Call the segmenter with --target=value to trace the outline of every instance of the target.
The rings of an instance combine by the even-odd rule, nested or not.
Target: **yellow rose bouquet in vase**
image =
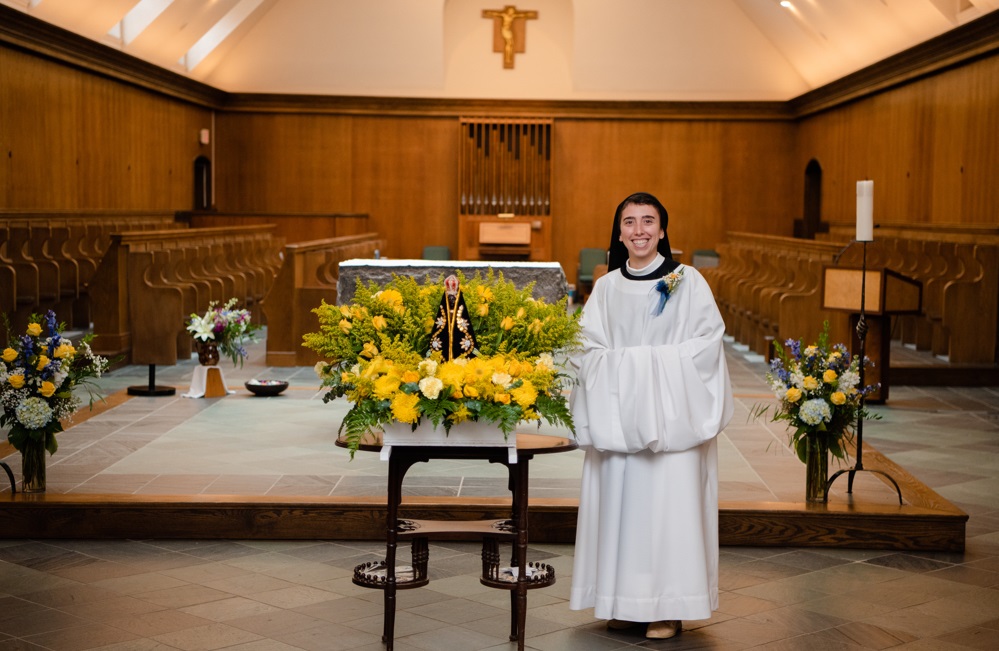
[[[359,282],[351,305],[323,304],[313,311],[319,316],[320,330],[304,336],[304,344],[329,360],[318,363],[315,370],[328,389],[323,401],[344,397],[354,404],[342,421],[340,432],[353,454],[362,438],[399,422],[414,430],[426,422],[449,433],[452,426],[465,422],[492,423],[508,437],[520,422],[547,422],[573,429],[565,392],[570,379],[556,365],[557,355],[578,345],[580,329],[577,316],[568,314],[566,299],[553,304],[532,297],[533,284],[521,289],[490,272],[485,278],[466,279],[461,273],[435,282],[397,276],[384,286]]]
[[[773,421],[785,421],[790,426],[790,445],[800,460],[806,464],[806,502],[825,502],[825,487],[828,480],[828,460],[830,454],[840,460],[847,459],[847,443],[852,440],[861,406],[861,398],[878,389],[877,385],[860,387],[860,359],[852,356],[844,344],[829,345],[829,325],[827,321],[817,342],[804,347],[801,340],[787,340],[784,345],[774,342],[775,356],[765,377],[780,402],[771,416]],[[769,406],[758,407],[754,415],[758,417],[769,411]],[[864,409],[864,417],[878,419]]]
[[[0,426],[8,428],[7,439],[22,456],[22,483],[24,492],[43,492],[46,487],[45,453],[54,454],[58,448],[56,435],[63,430],[63,421],[70,419],[81,405],[83,400],[73,391],[81,386],[89,391],[91,406],[96,395],[93,391],[93,378],[99,378],[109,365],[105,358],[94,355],[90,347],[91,335],[84,336],[77,344],[62,336],[63,324],[58,323],[54,312],[48,311],[44,317],[31,315],[25,334],[12,338],[0,357],[0,400],[2,404]],[[7,332],[12,332],[5,318],[4,324]]]

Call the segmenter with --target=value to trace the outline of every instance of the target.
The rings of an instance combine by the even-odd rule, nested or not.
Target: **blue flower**
[[[677,267],[674,271],[661,278],[656,284],[654,290],[659,293],[658,299],[650,314],[657,316],[662,313],[666,303],[676,289],[682,279],[683,271],[683,267]]]

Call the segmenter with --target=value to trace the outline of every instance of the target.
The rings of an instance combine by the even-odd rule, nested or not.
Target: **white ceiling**
[[[782,7],[777,0],[317,0],[0,0],[3,4],[168,69],[231,92],[282,93],[488,99],[788,100],[998,9],[999,0],[789,0],[791,7]],[[536,10],[539,18],[526,22],[526,52],[516,55],[514,69],[503,69],[501,53],[493,52],[493,21],[482,17],[483,9],[499,9],[514,1],[518,10]]]

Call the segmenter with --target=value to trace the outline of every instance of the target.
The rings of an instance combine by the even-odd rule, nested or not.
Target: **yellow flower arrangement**
[[[320,331],[304,335],[304,345],[329,360],[316,365],[316,373],[328,389],[324,401],[346,396],[353,404],[340,426],[352,456],[363,436],[393,422],[408,423],[415,429],[424,419],[449,431],[451,426],[465,421],[492,422],[508,436],[520,422],[546,422],[574,429],[565,394],[569,379],[554,362],[556,354],[578,347],[580,331],[577,314],[569,314],[565,299],[553,304],[532,298],[533,284],[521,289],[491,272],[487,276],[468,279],[458,273],[460,289],[474,333],[475,349],[451,360],[431,346],[432,331],[445,288],[443,279],[421,283],[410,277],[396,277],[383,287],[359,282],[351,306],[323,304],[314,310],[320,321]]]
[[[82,404],[82,399],[73,389],[82,388],[89,392],[91,406],[96,395],[94,381],[108,369],[109,363],[105,358],[94,355],[89,345],[93,335],[83,336],[76,345],[62,336],[64,324],[59,323],[54,312],[50,310],[44,315],[32,314],[23,335],[14,337],[0,355],[0,426],[6,428],[8,442],[23,455],[28,447],[41,446],[52,455],[58,450],[57,434],[63,430],[63,421],[69,420]],[[3,315],[0,328],[10,335],[14,335],[7,317]]]

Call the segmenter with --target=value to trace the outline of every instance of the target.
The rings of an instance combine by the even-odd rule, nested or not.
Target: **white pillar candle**
[[[873,180],[857,181],[856,239],[859,242],[868,242],[873,241]]]

